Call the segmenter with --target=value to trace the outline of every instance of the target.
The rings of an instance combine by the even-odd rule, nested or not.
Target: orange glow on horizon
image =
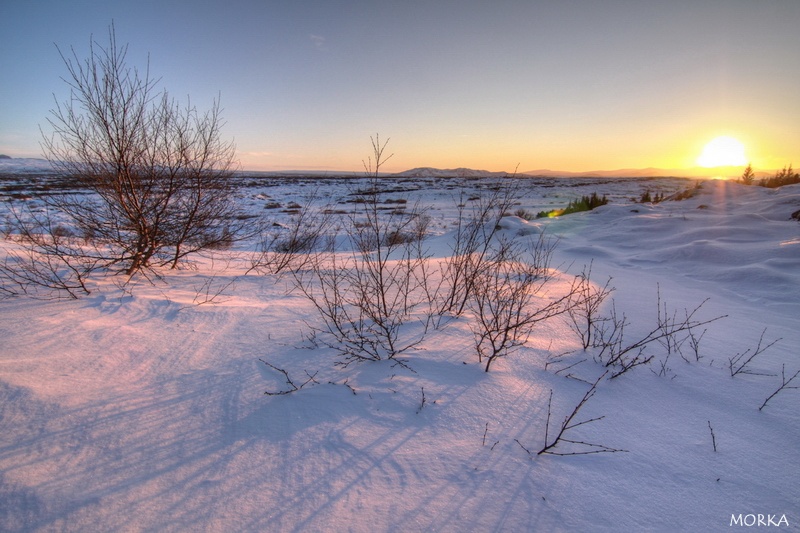
[[[758,173],[771,173],[799,159],[784,154],[791,152],[769,135],[756,131],[715,131],[710,128],[692,128],[696,131],[672,131],[662,135],[657,132],[622,148],[614,143],[587,146],[581,138],[572,143],[545,145],[524,142],[490,143],[480,136],[478,141],[471,139],[458,139],[454,142],[437,144],[413,135],[392,137],[388,149],[394,156],[380,169],[386,173],[399,172],[421,167],[481,170],[490,172],[525,173],[543,170],[573,174],[620,171],[620,175],[630,176],[657,175],[673,175],[702,178],[725,177],[739,177],[749,162]],[[241,169],[248,170],[334,172],[359,174],[363,172],[361,164],[366,152],[360,139],[347,139],[336,143],[322,154],[305,157],[298,151],[277,149],[271,152],[245,151],[240,152]]]

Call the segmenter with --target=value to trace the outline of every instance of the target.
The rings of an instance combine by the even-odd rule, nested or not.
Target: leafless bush
[[[502,242],[492,258],[485,261],[486,267],[473,275],[472,296],[467,304],[474,317],[471,326],[480,363],[486,360],[485,369],[487,373],[496,359],[507,355],[527,342],[536,324],[565,312],[572,295],[569,293],[551,298],[544,290],[550,278],[549,265],[556,242],[540,234],[539,239],[531,244],[529,252],[530,262],[523,261],[521,250],[512,242]]]
[[[47,288],[84,290],[79,278],[99,269],[131,275],[154,266],[175,267],[182,258],[201,250],[228,245],[236,239],[245,236],[253,225],[232,200],[234,144],[222,141],[220,131],[223,123],[217,101],[207,113],[201,113],[189,102],[182,106],[156,87],[157,81],[127,64],[127,46],[117,46],[113,25],[106,48],[91,41],[88,59],[80,60],[75,53],[61,56],[68,73],[65,79],[71,91],[70,98],[52,109],[49,121],[53,134],[43,139],[44,154],[59,174],[70,178],[81,190],[81,194],[52,194],[42,198],[49,209],[40,217],[31,212],[19,216],[13,229],[27,248],[26,262],[44,265],[9,274],[30,286],[37,284]],[[58,275],[54,285],[52,273],[67,272],[67,278]],[[66,237],[73,235],[83,237],[83,243]],[[6,263],[7,274],[18,262]]]
[[[311,259],[311,254],[321,246],[325,245],[324,237],[332,222],[332,216],[329,211],[316,209],[313,204],[317,194],[312,194],[291,218],[289,224],[285,227],[281,226],[270,232],[265,232],[259,244],[260,249],[251,266],[251,270],[258,272],[266,272],[278,275],[288,269],[296,270],[304,268]]]
[[[655,356],[647,352],[647,348],[654,343],[659,343],[666,348],[668,357],[673,347],[681,345],[691,330],[723,318],[727,315],[717,317],[707,320],[698,320],[693,318],[708,300],[704,301],[691,311],[686,309],[682,318],[676,313],[668,315],[666,305],[662,303],[659,288],[657,300],[657,325],[637,341],[628,343],[625,338],[625,329],[629,323],[624,313],[618,317],[613,301],[609,320],[605,321],[599,331],[596,345],[600,350],[595,359],[600,361],[608,368],[614,368],[609,379],[613,379],[638,366],[649,364]]]
[[[346,365],[356,361],[376,361],[390,359],[403,364],[397,357],[420,343],[426,335],[430,322],[431,304],[426,284],[425,267],[426,257],[419,239],[398,239],[397,235],[423,235],[427,218],[416,208],[402,214],[378,209],[378,178],[380,166],[389,158],[383,156],[387,142],[381,144],[377,136],[372,139],[373,155],[364,166],[372,180],[370,188],[359,196],[356,213],[351,214],[347,230],[351,251],[340,253],[330,250],[316,253],[306,269],[292,271],[297,288],[315,305],[325,327],[319,328],[330,340],[325,342],[344,356],[340,363]]]
[[[399,355],[420,343],[427,331],[429,315],[423,311],[419,319],[419,329],[408,328],[410,322],[417,322],[416,311],[426,301],[417,290],[418,286],[411,260],[406,257],[392,264],[386,263],[382,266],[368,264],[356,255],[340,257],[335,253],[325,254],[324,263],[319,254],[307,270],[292,272],[298,288],[314,305],[322,319],[323,327],[315,330],[328,335],[317,337],[321,342],[338,351],[343,357],[342,364],[346,365],[355,361],[395,359]]]
[[[463,200],[463,192],[459,202],[455,234],[450,255],[445,259],[442,272],[442,289],[440,296],[439,314],[450,313],[461,316],[474,292],[478,277],[485,271],[493,253],[492,246],[494,238],[499,229],[499,223],[505,212],[513,206],[520,186],[515,180],[502,181],[488,188],[486,194],[480,196],[467,208]]]
[[[611,279],[610,277],[603,286],[593,284],[591,280],[592,262],[576,278],[571,293],[573,300],[567,308],[568,325],[579,336],[583,349],[586,350],[593,345],[594,337],[601,324],[610,318],[601,315],[601,309],[604,302],[615,289],[610,287]]]
[[[697,335],[690,327],[687,331],[688,336],[687,343],[692,354],[695,362],[699,362],[704,357],[700,355],[700,344],[708,329],[704,329],[701,334]],[[681,351],[682,358],[687,362],[691,362],[687,356]]]

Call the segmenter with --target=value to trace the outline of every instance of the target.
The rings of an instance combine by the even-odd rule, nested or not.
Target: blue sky
[[[103,44],[113,20],[119,42],[129,44],[130,63],[143,68],[149,53],[151,71],[174,98],[190,97],[201,110],[219,95],[226,122],[223,134],[235,141],[242,166],[248,169],[311,169],[358,170],[370,151],[370,134],[389,138],[393,157],[385,170],[403,170],[417,166],[466,167],[508,171],[547,168],[575,171],[637,167],[681,168],[693,166],[704,145],[719,134],[740,139],[753,166],[770,169],[800,162],[800,63],[800,1],[651,1],[288,1],[79,1],[3,1],[0,11],[0,152],[16,157],[40,157],[40,125],[46,132],[48,111],[69,95],[56,45],[85,57],[90,35]]]

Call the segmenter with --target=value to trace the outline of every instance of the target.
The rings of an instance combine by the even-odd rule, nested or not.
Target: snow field
[[[552,390],[551,429],[567,416],[605,368],[585,352],[562,317],[538,325],[529,343],[485,372],[478,362],[468,318],[455,319],[403,356],[412,371],[387,361],[335,366],[336,353],[310,334],[319,319],[309,301],[291,289],[289,277],[247,274],[246,249],[197,258],[193,268],[167,274],[153,284],[140,280],[121,288],[115,279],[99,279],[92,294],[78,301],[1,300],[0,308],[0,531],[675,531],[728,529],[732,513],[785,514],[792,530],[800,525],[800,490],[796,482],[800,460],[800,397],[795,389],[781,392],[761,412],[757,409],[779,384],[782,364],[789,375],[800,368],[798,314],[800,307],[800,226],[787,218],[800,205],[800,187],[790,186],[775,191],[707,181],[694,199],[647,206],[616,201],[597,210],[531,224],[515,217],[503,219],[504,233],[518,239],[536,238],[539,230],[560,238],[553,263],[566,283],[591,261],[593,281],[602,285],[611,276],[615,306],[630,320],[625,335],[634,341],[655,326],[658,294],[671,312],[691,311],[709,297],[697,314],[702,320],[729,315],[703,327],[699,361],[672,353],[659,377],[664,352],[653,345],[654,363],[601,382],[576,419],[604,418],[573,429],[573,438],[627,451],[618,453],[568,456],[535,455],[543,447],[549,395]],[[446,254],[453,191],[430,189],[413,193],[430,202],[435,235],[428,241],[436,257]],[[728,359],[756,346],[765,327],[764,341],[783,339],[752,361],[753,371],[774,375],[729,375]],[[285,370],[296,384],[310,382],[292,394],[269,396],[263,394],[287,389],[286,377],[259,359]],[[619,198],[634,196],[633,185],[613,183],[608,190]],[[573,362],[573,379],[555,371]],[[542,198],[522,198],[532,210]],[[267,194],[288,203],[277,188]]]

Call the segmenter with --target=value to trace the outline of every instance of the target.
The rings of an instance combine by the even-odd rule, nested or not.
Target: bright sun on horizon
[[[697,164],[706,168],[710,168],[724,166],[744,166],[747,162],[744,146],[741,142],[734,138],[726,136],[721,136],[713,139],[705,146],[701,154],[697,159]]]

